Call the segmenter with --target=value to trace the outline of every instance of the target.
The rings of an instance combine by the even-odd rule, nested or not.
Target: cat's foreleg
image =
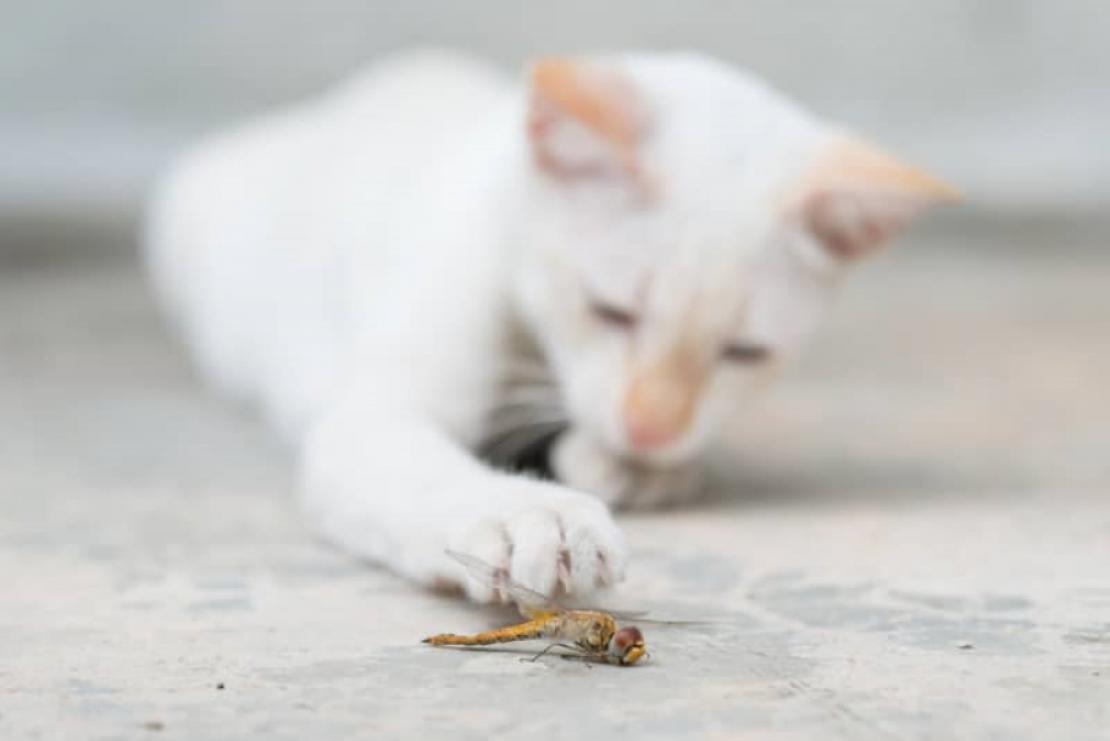
[[[391,405],[343,404],[323,414],[304,443],[302,471],[305,508],[320,531],[330,540],[356,555],[384,564],[402,575],[431,586],[451,582],[462,585],[473,599],[486,602],[499,596],[488,585],[467,578],[461,566],[446,555],[447,548],[467,553],[489,563],[509,578],[544,594],[586,592],[622,579],[626,560],[625,541],[605,505],[593,497],[556,484],[495,472],[476,459],[441,426],[420,414]]]

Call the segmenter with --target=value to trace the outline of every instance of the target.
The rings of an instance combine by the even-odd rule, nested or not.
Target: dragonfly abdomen
[[[481,645],[527,640],[545,637],[548,631],[548,625],[546,621],[532,621],[471,635],[441,634],[425,638],[422,642],[434,645],[458,645],[462,646]]]

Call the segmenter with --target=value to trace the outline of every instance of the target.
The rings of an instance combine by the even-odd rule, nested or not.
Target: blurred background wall
[[[967,213],[1015,216],[1097,214],[1110,200],[1110,5],[1106,0],[727,0],[563,0],[541,3],[516,0],[190,0],[0,0],[0,220],[2,240],[20,219],[132,219],[151,176],[172,150],[205,130],[256,111],[309,94],[377,55],[414,44],[464,47],[512,66],[534,53],[597,48],[697,48],[749,66],[818,111],[871,134],[898,151],[936,169],[968,192]]]

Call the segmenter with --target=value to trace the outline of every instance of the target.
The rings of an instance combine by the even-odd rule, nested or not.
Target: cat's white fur
[[[615,101],[618,124],[636,129],[635,145],[618,151],[606,123],[595,127],[501,74],[469,58],[427,51],[381,63],[320,98],[216,137],[181,158],[160,187],[149,221],[148,252],[155,279],[207,378],[229,395],[256,403],[300,451],[305,507],[321,531],[337,544],[423,583],[463,582],[474,599],[491,599],[491,589],[464,579],[444,548],[472,553],[540,592],[581,592],[621,579],[628,554],[606,503],[653,504],[688,497],[696,488],[695,458],[726,419],[742,413],[743,401],[797,349],[818,319],[846,261],[829,250],[804,215],[807,182],[839,135],[750,76],[695,54],[629,55],[593,59],[570,69]],[[521,354],[522,337],[549,369],[571,425],[554,450],[562,485],[495,471],[472,453],[490,433],[490,411],[505,404],[505,381],[533,356]],[[666,432],[664,444],[636,445],[629,431],[632,406],[658,427],[651,393],[632,404],[630,386],[678,349],[697,371],[690,419]],[[888,188],[876,204],[858,189],[821,216],[876,242],[887,233],[852,214],[868,209],[899,214],[911,209]],[[745,366],[718,358],[720,348],[735,340],[769,347],[775,359]],[[635,327],[612,326],[590,308],[597,300],[637,314]],[[543,127],[525,125],[536,106],[546,106]]]

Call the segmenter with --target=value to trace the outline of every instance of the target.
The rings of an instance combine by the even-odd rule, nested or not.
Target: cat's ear
[[[645,110],[635,85],[618,69],[600,60],[556,58],[542,58],[533,63],[529,73],[528,134],[534,161],[541,171],[554,178],[566,181],[605,178],[640,179],[639,146],[647,124]]]
[[[960,196],[952,187],[874,147],[853,139],[838,138],[823,149],[816,165],[807,176],[792,209],[794,215],[830,254],[839,259],[852,260],[872,254],[907,227],[916,216],[931,206],[958,201]]]

